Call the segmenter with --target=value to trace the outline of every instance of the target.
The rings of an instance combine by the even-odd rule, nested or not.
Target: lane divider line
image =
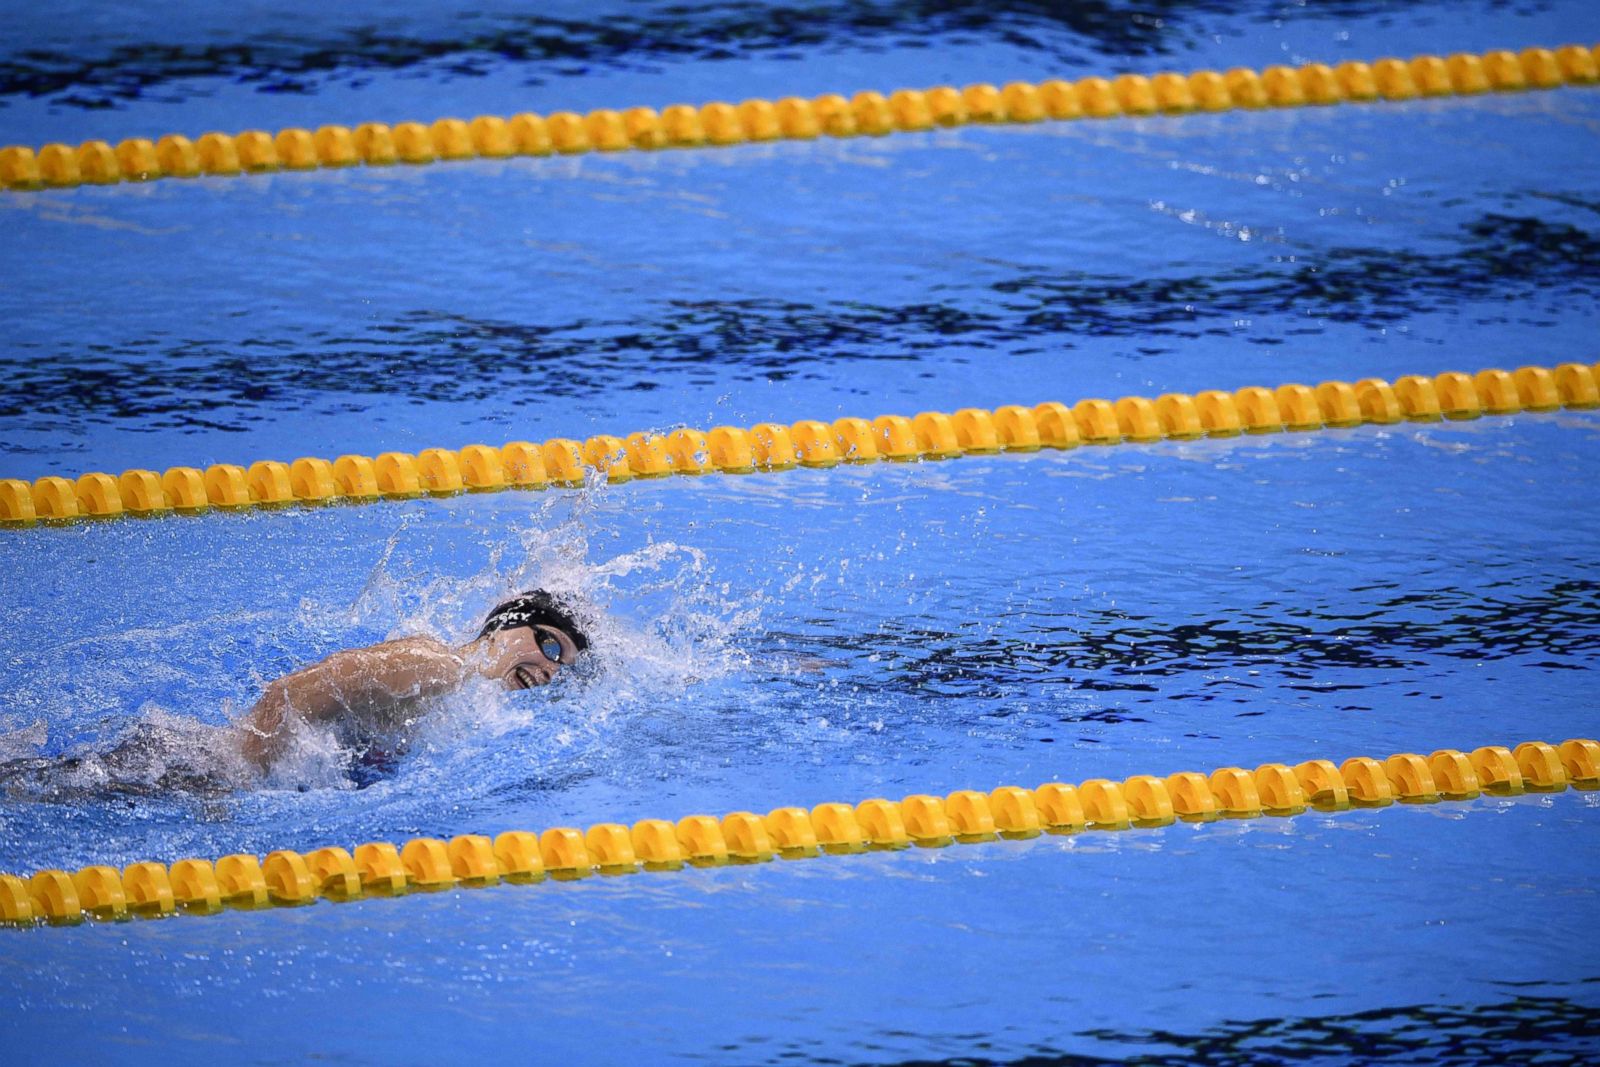
[[[630,109],[499,116],[346,126],[206,133],[194,140],[180,134],[122,140],[115,147],[103,140],[0,148],[0,186],[20,190],[201,176],[230,176],[363,165],[424,164],[460,159],[725,146],[741,143],[913,132],[972,124],[1015,123],[1389,101],[1594,84],[1600,77],[1600,45],[1570,45],[1432,56],[1289,66],[1104,77],[950,87],[781,98]]]
[[[1350,427],[1600,407],[1600,363],[1403,376],[1392,383],[1378,378],[1182,394],[1082,400],[1071,406],[1057,402],[940,412],[757,425],[594,436],[582,442],[563,438],[405,453],[257,461],[247,466],[229,465],[89,473],[73,478],[0,479],[0,528],[66,524],[82,520],[193,515],[216,510],[268,509],[507,490],[582,486],[587,470],[601,470],[611,483],[676,475],[735,474],[887,461],[939,460],[967,455]]]
[[[1162,775],[1136,775],[1119,782],[1105,779],[925,795],[779,808],[762,815],[747,811],[595,825],[456,837],[324,847],[305,853],[287,850],[204,859],[89,866],[74,872],[44,869],[26,877],[0,874],[0,924],[61,924],[220,911],[224,907],[290,906],[452,888],[711,866],[987,841],[1229,819],[1255,819],[1352,808],[1469,800],[1481,796],[1600,788],[1600,742],[1575,738],[1556,745],[1533,740],[1515,746],[1396,754],[1382,760],[1357,756],[1337,765],[1325,759]]]

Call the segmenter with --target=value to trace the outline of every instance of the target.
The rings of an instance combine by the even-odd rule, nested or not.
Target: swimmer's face
[[[499,631],[489,635],[487,669],[483,672],[491,678],[500,678],[507,689],[526,689],[548,684],[562,667],[574,663],[579,652],[572,637],[560,628],[543,624],[532,626]]]

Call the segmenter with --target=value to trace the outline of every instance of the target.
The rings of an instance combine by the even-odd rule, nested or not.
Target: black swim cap
[[[571,636],[577,650],[581,652],[588,649],[589,641],[564,603],[546,591],[537,589],[524,592],[494,608],[487,617],[479,633],[480,638],[495,632],[543,624],[562,630]]]

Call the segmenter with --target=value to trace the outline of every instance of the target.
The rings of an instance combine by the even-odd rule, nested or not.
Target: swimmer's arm
[[[468,673],[467,665],[454,649],[430,638],[412,637],[333,654],[322,661],[270,683],[241,725],[240,746],[245,757],[264,771],[281,752],[286,739],[286,725],[292,718],[322,724],[360,715],[402,700],[441,695],[459,688]]]

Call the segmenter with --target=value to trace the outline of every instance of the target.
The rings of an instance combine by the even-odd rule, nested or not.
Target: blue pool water
[[[0,795],[0,871],[683,816],[1015,784],[1595,735],[1591,675],[1600,661],[1594,412],[1442,423],[476,497],[5,532],[0,539],[0,757],[46,768]],[[953,131],[870,140],[154,183],[3,196],[0,478],[895,412],[1596,359],[1600,89],[1387,105]],[[1598,794],[1571,793],[484,889],[166,921],[0,931],[0,1061],[454,1062],[516,1048],[555,1062],[1160,1063],[1592,1061],[1597,1053]],[[94,2],[16,14],[0,54],[0,143],[649,103],[1593,41],[1600,24],[1582,2],[1393,4],[865,5],[493,5],[396,15],[384,5],[140,11]],[[264,787],[160,793],[161,767],[108,758],[130,730],[157,733],[180,759],[225,776],[215,734],[274,677],[336,649],[411,632],[462,640],[502,593],[539,582],[582,591],[602,611],[593,665],[542,693],[466,692],[415,726],[396,774],[356,790],[333,738],[293,759]]]

